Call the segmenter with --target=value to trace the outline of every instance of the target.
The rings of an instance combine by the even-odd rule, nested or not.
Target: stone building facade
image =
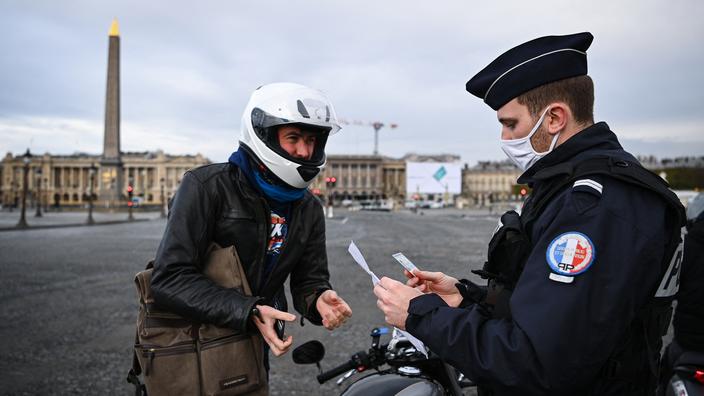
[[[28,169],[28,185],[27,202],[33,207],[39,200],[43,206],[78,207],[87,204],[91,191],[91,175],[93,175],[93,196],[97,208],[110,206],[110,200],[102,198],[109,186],[116,184],[111,173],[102,170],[100,163],[102,156],[81,153],[72,155],[55,155],[47,154],[30,157]],[[191,168],[209,163],[208,159],[199,154],[195,155],[170,155],[160,151],[154,152],[131,152],[121,153],[123,166],[121,170],[123,190],[120,197],[123,202],[127,200],[126,186],[133,185],[133,195],[142,205],[161,205],[175,193],[184,172]],[[7,153],[0,164],[0,202],[5,206],[18,206],[21,199],[23,184],[24,156]]]
[[[313,192],[326,197],[331,197],[335,201],[340,201],[344,199],[373,199],[384,195],[383,170],[384,157],[369,155],[328,155],[326,168],[314,180],[310,187]],[[327,183],[326,179],[335,177],[335,183]]]
[[[376,155],[328,155],[326,170],[316,177],[310,187],[313,192],[327,198],[332,197],[336,203],[344,199],[358,200],[377,199],[393,199],[397,201],[402,201],[406,199],[406,165],[407,161],[416,162],[450,162],[459,161],[459,156],[451,154],[429,155],[422,155],[410,153],[401,158],[394,158]],[[335,178],[334,185],[325,181],[330,178]]]
[[[517,179],[522,173],[517,167],[507,160],[503,161],[479,161],[474,167],[465,166],[462,171],[462,195],[473,203],[479,205],[484,205],[492,202],[508,200],[515,197],[516,191]]]

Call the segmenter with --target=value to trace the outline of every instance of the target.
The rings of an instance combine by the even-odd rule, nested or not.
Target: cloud
[[[6,118],[0,119],[0,140],[10,150],[16,153],[23,152],[27,147],[34,153],[69,154],[78,152],[95,153],[102,152],[102,125],[94,120],[69,118],[35,117],[20,117],[18,118]]]
[[[639,140],[650,143],[661,141],[666,141],[674,143],[685,143],[690,142],[697,143],[700,148],[704,141],[704,119],[696,120],[662,120],[650,122],[643,122],[625,123],[612,128],[617,129],[619,136],[631,140]]]
[[[503,158],[497,144],[498,132],[494,112],[463,90],[465,81],[506,49],[539,35],[592,31],[596,38],[589,51],[590,72],[596,83],[596,114],[633,141],[653,142],[662,128],[677,146],[699,141],[702,134],[697,128],[704,100],[704,74],[697,72],[704,60],[699,41],[704,35],[704,3],[692,0],[666,3],[655,1],[509,1],[490,4],[463,1],[423,2],[361,0],[355,3],[265,0],[256,2],[203,1],[198,3],[76,0],[59,3],[48,0],[7,4],[0,16],[0,87],[0,135],[4,149],[20,153],[31,142],[52,153],[101,148],[107,53],[107,32],[113,17],[118,16],[121,30],[121,78],[123,147],[139,150],[160,147],[173,153],[199,151],[215,160],[225,159],[238,137],[241,112],[253,88],[272,81],[295,81],[319,87],[330,95],[340,116],[353,119],[399,123],[399,129],[380,131],[380,149],[383,154],[400,156],[407,152],[454,152],[470,163],[480,159]],[[330,140],[330,152],[370,153],[373,148],[372,128],[348,127]],[[691,144],[691,151],[701,151],[701,145]],[[50,135],[63,137],[45,142]]]

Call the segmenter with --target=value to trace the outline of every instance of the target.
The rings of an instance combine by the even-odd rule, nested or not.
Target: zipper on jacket
[[[271,215],[271,211],[265,199],[259,196],[260,205],[258,205],[258,210],[263,211],[259,214],[263,221],[262,225],[263,235],[259,234],[262,238],[262,243],[259,257],[256,263],[257,267],[256,285],[257,293],[260,296],[265,284],[262,283],[262,278],[264,274],[264,270],[267,250],[270,232]]]

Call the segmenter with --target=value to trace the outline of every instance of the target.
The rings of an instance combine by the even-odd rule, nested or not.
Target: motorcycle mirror
[[[292,353],[292,357],[293,361],[297,364],[308,364],[319,363],[324,357],[325,353],[325,349],[322,343],[316,340],[311,340],[301,345],[294,349]]]

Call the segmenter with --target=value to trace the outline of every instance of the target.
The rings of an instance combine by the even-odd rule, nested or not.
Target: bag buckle
[[[127,382],[133,384],[135,387],[135,396],[146,396],[147,394],[145,385],[141,383],[137,374],[136,374],[134,369],[130,369],[128,373],[127,380]]]

